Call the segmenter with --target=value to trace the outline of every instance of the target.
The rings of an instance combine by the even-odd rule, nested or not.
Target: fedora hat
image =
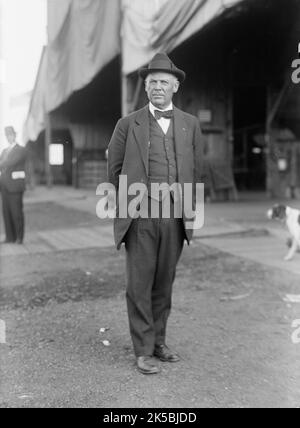
[[[172,74],[176,76],[180,82],[183,82],[185,78],[185,72],[177,68],[170,59],[165,53],[157,53],[153,58],[149,64],[147,68],[142,68],[139,70],[139,74],[144,80],[148,74],[155,72],[163,72]]]

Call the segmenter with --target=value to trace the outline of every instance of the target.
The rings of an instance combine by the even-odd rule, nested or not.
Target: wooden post
[[[288,77],[273,106],[271,110],[270,109],[270,103],[268,107],[267,122],[267,128],[271,128],[272,123],[281,104],[283,99],[291,85],[291,81],[289,77]]]
[[[137,110],[136,109],[138,104],[140,93],[143,83],[143,79],[140,77],[138,77],[138,80],[136,85],[135,90],[132,101],[131,106],[131,111]]]
[[[288,76],[280,92],[272,107],[271,105],[271,101],[270,86],[267,87],[267,109],[265,131],[265,139],[267,156],[266,157],[266,187],[267,193],[270,198],[273,196],[272,186],[271,165],[271,160],[270,156],[272,147],[271,136],[272,123],[285,96],[291,86],[291,80],[289,76]]]
[[[122,117],[127,115],[136,110],[138,103],[141,90],[143,83],[143,79],[139,77],[137,81],[135,87],[134,84],[133,79],[127,76],[122,75]]]
[[[0,0],[0,122],[1,126],[0,133],[0,153],[4,147],[6,143],[4,136],[3,130],[4,126],[4,114],[6,98],[5,95],[5,66],[4,45],[3,41],[4,37],[4,29],[3,31],[4,23],[4,4],[3,6]]]
[[[78,178],[79,170],[79,164],[78,166],[79,158],[79,154],[77,149],[73,147],[72,150],[73,151],[72,156],[72,186],[75,188],[79,188],[79,176]]]
[[[140,77],[138,80],[135,88],[134,89],[133,79],[131,78],[123,72],[123,68],[124,56],[122,40],[121,41],[121,57],[120,64],[121,94],[121,111],[122,117],[126,116],[136,109],[136,104],[137,106],[139,96],[143,81]]]
[[[128,105],[128,85],[127,76],[121,71],[121,111],[122,117],[126,116],[129,112]]]
[[[121,5],[120,26],[121,30],[120,33],[120,45],[121,49],[120,60],[120,69],[121,91],[121,113],[122,117],[128,115],[128,86],[127,75],[123,73],[124,55],[123,39],[122,35],[123,27],[122,29],[123,22],[123,18],[124,12],[122,3],[121,1]]]
[[[138,102],[139,96],[143,81],[140,77],[138,80],[135,88],[134,89],[133,79],[124,73],[124,44],[122,35],[123,27],[122,29],[124,15],[124,11],[123,6],[121,0],[120,29],[121,27],[120,36],[120,44],[121,48],[120,61],[120,69],[121,91],[121,113],[122,117],[126,116],[135,110]]]
[[[44,157],[45,163],[45,170],[46,186],[51,189],[53,182],[51,170],[51,166],[49,160],[49,153],[51,141],[51,133],[52,135],[51,126],[50,113],[46,113],[45,120],[46,127],[45,128],[45,159]]]
[[[266,94],[267,100],[266,104],[267,106],[266,117],[265,132],[265,136],[266,158],[266,186],[267,196],[268,198],[272,198],[272,193],[271,184],[272,180],[271,173],[272,175],[271,168],[271,143],[270,138],[271,140],[270,132],[271,134],[270,110],[271,101],[270,98],[271,97],[270,92],[270,88],[271,87],[267,86]]]

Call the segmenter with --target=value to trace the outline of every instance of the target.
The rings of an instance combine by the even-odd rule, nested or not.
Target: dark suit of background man
[[[119,120],[117,124],[108,147],[108,169],[109,181],[118,189],[120,174],[127,176],[128,186],[137,182],[146,184],[150,193],[152,183],[182,184],[200,182],[200,163],[202,159],[202,141],[199,123],[197,118],[178,109],[172,103],[172,99],[185,77],[185,73],[174,65],[166,54],[155,54],[148,67],[140,70],[140,75],[145,81],[145,89],[150,103],[145,107]],[[186,217],[176,218],[174,214],[169,218],[163,218],[161,211],[162,195],[158,198],[145,192],[147,198],[156,199],[160,213],[159,218],[116,218],[114,226],[115,238],[118,249],[125,241],[127,272],[127,285],[126,296],[130,330],[139,371],[145,374],[157,374],[160,370],[154,357],[166,362],[176,362],[180,360],[179,356],[166,346],[166,326],[171,307],[172,286],[175,278],[176,266],[180,257],[185,239],[189,242],[193,232],[186,227]],[[128,205],[133,198],[128,195]]]
[[[13,127],[9,126],[5,128],[5,133],[9,146],[2,153],[0,157],[0,170],[1,174],[0,179],[5,232],[6,237],[4,243],[14,243],[22,244],[24,236],[24,224],[23,201],[23,195],[25,188],[25,170],[26,152],[25,148],[16,143],[16,133]]]

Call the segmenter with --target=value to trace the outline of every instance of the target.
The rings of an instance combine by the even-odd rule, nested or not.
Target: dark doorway
[[[57,153],[61,156],[53,156],[53,146],[49,151],[49,161],[52,160],[51,169],[51,180],[54,185],[73,185],[73,180],[72,176],[73,172],[73,143],[71,135],[68,130],[52,130],[51,146],[56,145],[59,149]],[[43,185],[47,184],[46,170],[45,165],[45,132],[42,132],[36,142],[28,142],[27,146],[28,154],[28,163],[30,170],[29,184],[32,186],[36,184]]]
[[[264,134],[266,115],[266,86],[250,86],[238,86],[234,88],[233,95],[233,115],[234,137],[234,173],[237,186],[239,190],[265,190],[266,186],[266,163],[264,141],[262,137]]]
[[[72,185],[72,172],[73,166],[72,162],[73,150],[73,144],[71,135],[68,130],[62,130],[58,131],[53,131],[51,145],[58,147],[61,145],[62,159],[56,159],[58,160],[57,164],[55,161],[51,166],[51,169],[53,184],[68,185]],[[62,162],[59,161],[62,160]]]

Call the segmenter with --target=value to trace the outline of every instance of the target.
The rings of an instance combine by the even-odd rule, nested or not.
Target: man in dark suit
[[[155,54],[148,67],[140,70],[140,75],[145,81],[145,89],[150,103],[145,107],[119,120],[117,124],[108,147],[108,172],[109,180],[118,191],[117,215],[114,224],[115,241],[118,249],[124,241],[126,250],[127,278],[126,296],[130,330],[139,371],[145,374],[157,374],[160,370],[154,357],[166,362],[177,362],[181,358],[166,345],[166,326],[171,307],[172,286],[175,278],[176,268],[185,240],[189,242],[192,236],[192,229],[186,227],[187,221],[184,212],[180,219],[174,213],[175,206],[174,197],[169,198],[171,209],[169,219],[162,215],[165,196],[150,193],[153,185],[165,183],[169,185],[200,182],[202,155],[202,139],[198,119],[176,108],[172,103],[172,99],[185,77],[185,73],[174,65],[166,54]],[[156,204],[159,215],[146,218],[120,215],[125,195],[128,208],[133,199],[132,195],[120,191],[119,183],[125,176],[128,188],[135,183],[145,184],[146,191],[142,200],[148,202],[145,208]],[[136,214],[140,211],[138,204]]]
[[[0,157],[0,177],[2,200],[4,224],[6,237],[4,243],[15,243],[22,244],[24,236],[24,224],[23,201],[23,194],[25,190],[25,170],[26,152],[25,148],[16,143],[16,133],[13,127],[9,126],[5,128],[5,133],[9,146],[2,153]]]

